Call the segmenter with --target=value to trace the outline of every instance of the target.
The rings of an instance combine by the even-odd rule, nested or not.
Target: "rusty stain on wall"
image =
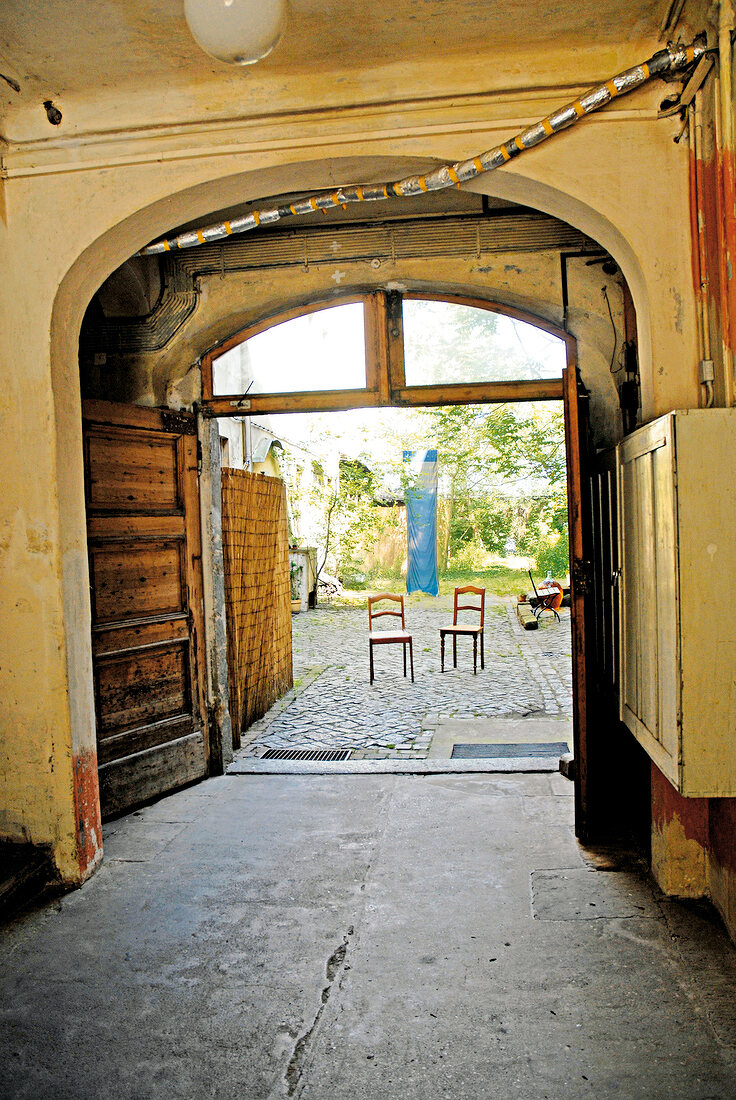
[[[80,881],[83,881],[90,875],[102,858],[102,832],[96,750],[90,750],[75,756],[73,769],[74,781],[74,797],[78,864]]]

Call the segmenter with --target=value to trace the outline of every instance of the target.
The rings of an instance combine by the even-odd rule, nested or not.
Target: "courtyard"
[[[486,594],[485,668],[474,675],[471,640],[459,639],[457,669],[452,667],[452,646],[448,643],[444,674],[440,669],[439,628],[452,622],[452,595],[433,597],[416,594],[406,599],[406,627],[413,637],[415,682],[404,676],[400,645],[377,647],[375,683],[369,684],[367,609],[326,602],[293,618],[294,688],[244,733],[243,756],[260,756],[270,750],[349,749],[352,759],[425,759],[450,755],[454,742],[570,741],[572,705],[570,612],[562,608],[560,622],[544,614],[536,631],[524,631],[517,617],[514,598]]]

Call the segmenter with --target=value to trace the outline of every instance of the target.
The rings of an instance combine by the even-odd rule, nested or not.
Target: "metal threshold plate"
[[[267,749],[260,758],[266,760],[291,760],[324,762],[331,761],[344,761],[350,759],[351,749]]]
[[[555,742],[553,743],[478,743],[474,744],[454,743],[452,751],[452,758],[459,759],[493,759],[539,757],[557,757],[570,751],[566,742]]]

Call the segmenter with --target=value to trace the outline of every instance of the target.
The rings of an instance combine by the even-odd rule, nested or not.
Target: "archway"
[[[61,283],[55,302],[51,333],[51,360],[56,406],[55,424],[61,508],[61,531],[64,567],[63,581],[73,756],[77,759],[93,760],[94,720],[91,693],[91,658],[87,634],[79,629],[80,622],[89,622],[89,612],[81,465],[80,394],[76,368],[76,343],[85,306],[107,273],[137,246],[171,227],[172,208],[183,222],[204,215],[205,210],[219,208],[236,190],[250,198],[264,197],[279,190],[324,186],[343,173],[359,176],[363,171],[383,175],[397,167],[409,171],[417,162],[405,160],[346,161],[300,164],[214,181],[143,209],[102,236],[81,255]],[[588,206],[525,178],[513,177],[516,198],[534,198],[536,207],[553,212],[564,209],[567,222],[596,230],[596,236],[623,265],[640,305],[639,316],[646,327],[646,288],[637,262],[620,232]],[[95,792],[88,774],[86,784],[78,783],[76,797],[81,810],[77,817],[94,819]],[[212,328],[198,336],[200,351],[218,337]],[[508,180],[499,187],[493,179],[493,194],[512,186]]]

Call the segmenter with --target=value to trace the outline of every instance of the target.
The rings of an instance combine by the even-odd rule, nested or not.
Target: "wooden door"
[[[204,717],[204,641],[196,425],[193,415],[95,401],[84,403],[84,458],[92,616],[92,640],[100,794],[103,815],[109,816],[204,776],[207,771],[207,732]]]
[[[588,636],[592,622],[592,600],[593,594],[591,552],[592,519],[590,493],[591,482],[587,472],[589,451],[588,414],[588,398],[580,382],[575,364],[571,362],[563,373],[563,392],[567,461],[567,481],[570,551],[573,703],[575,775],[575,834],[582,840],[589,839],[591,831],[591,808],[589,804],[589,723],[592,683],[589,668]]]
[[[591,473],[593,578],[595,609],[595,656],[597,689],[605,699],[607,706],[612,713],[618,714],[618,687],[620,640],[620,631],[618,605],[619,563],[618,522],[617,462],[615,449],[596,456]]]

